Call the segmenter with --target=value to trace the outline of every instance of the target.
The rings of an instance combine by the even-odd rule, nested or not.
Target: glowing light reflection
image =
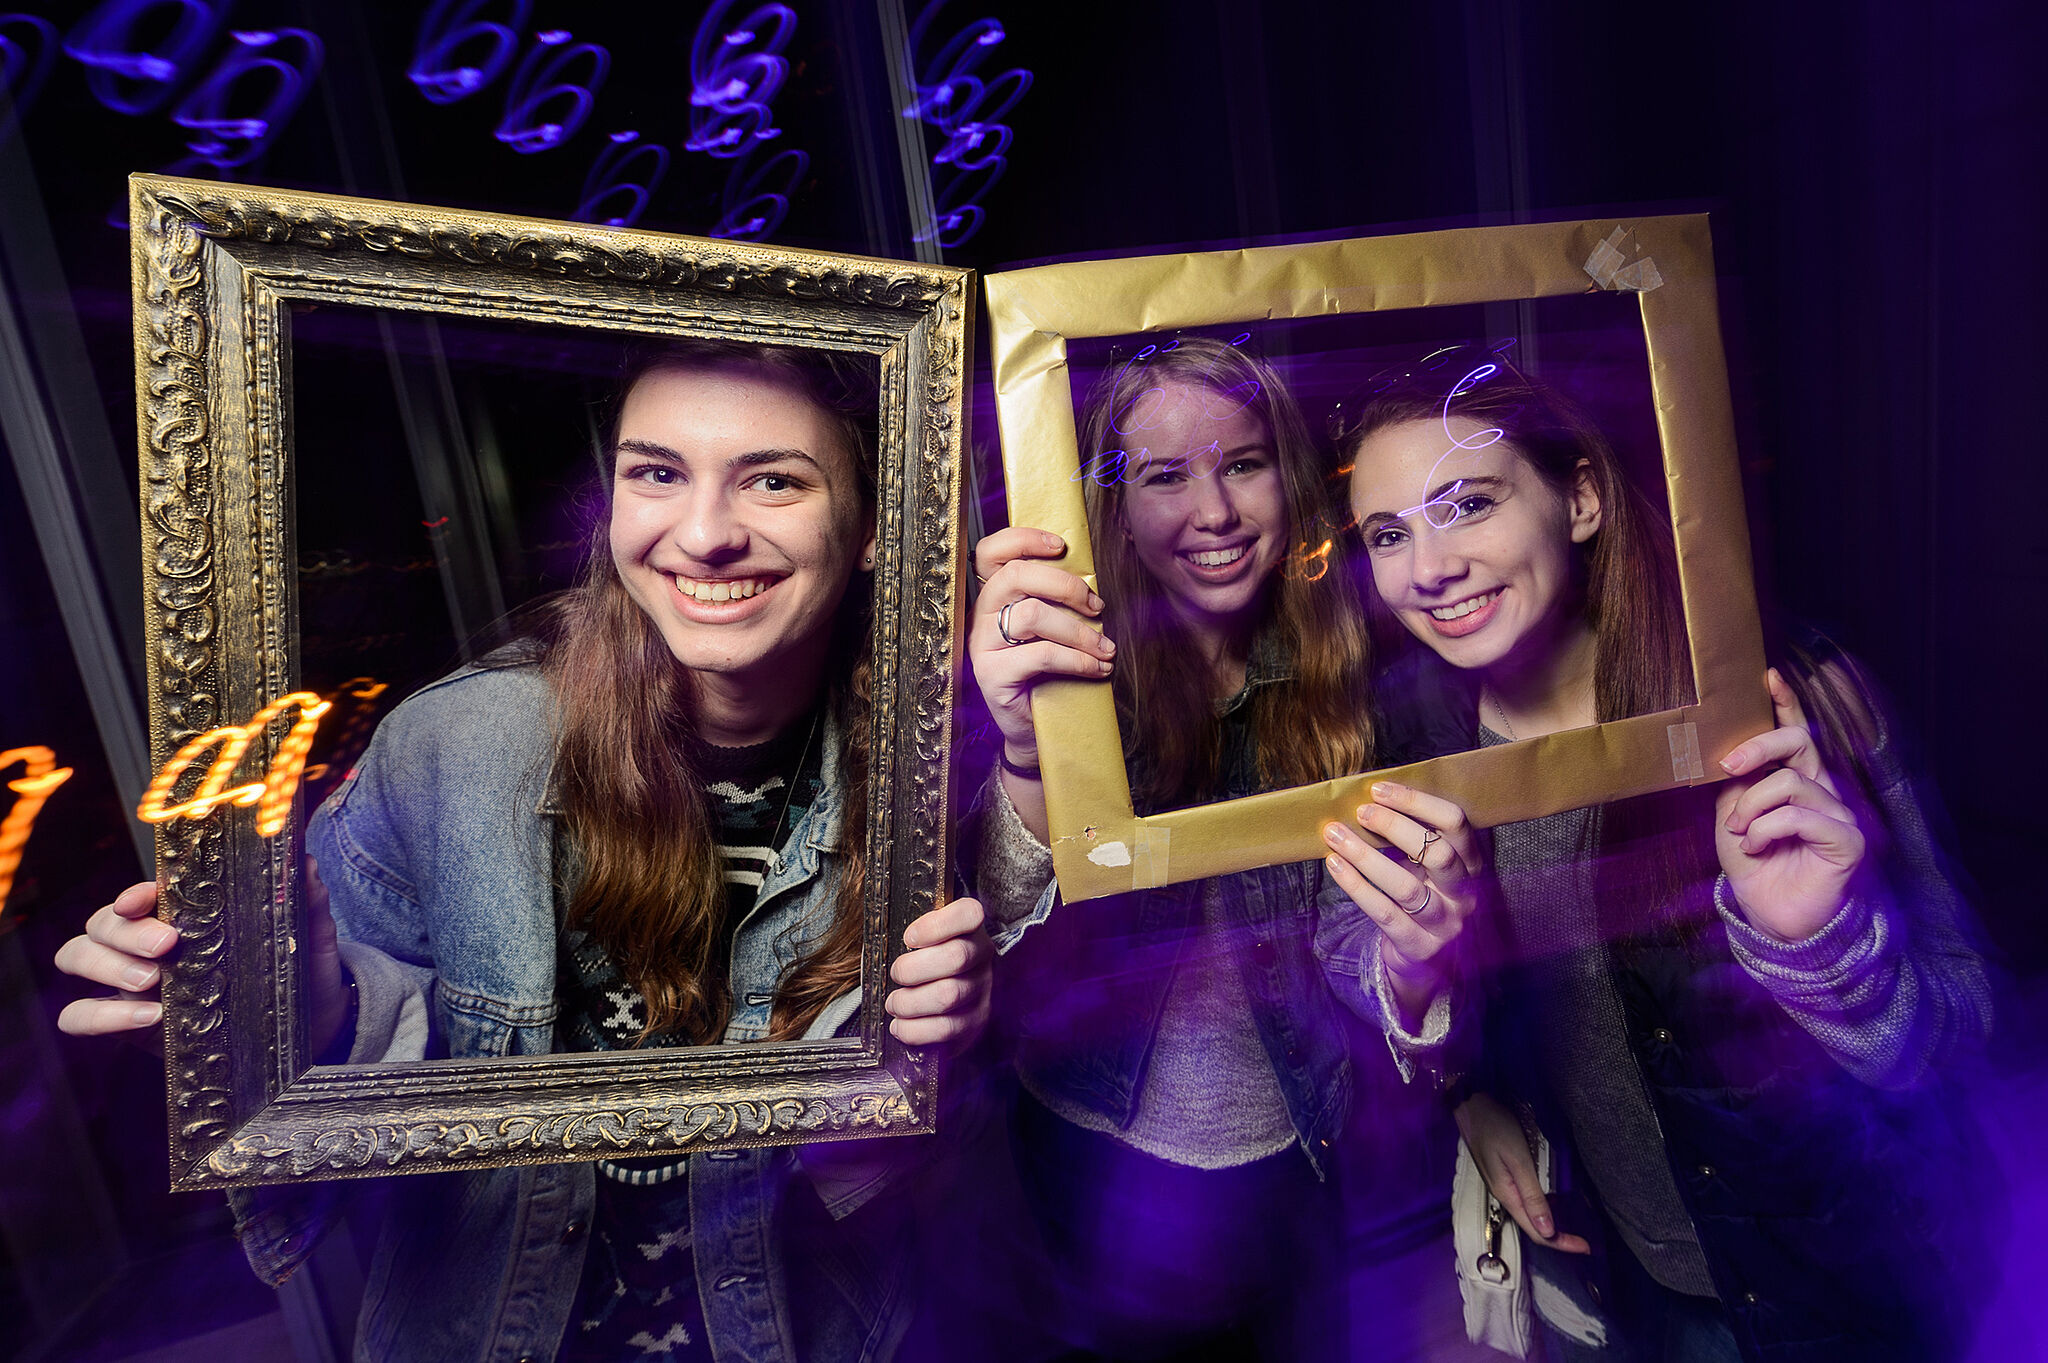
[[[256,829],[260,837],[272,837],[284,828],[317,725],[333,704],[310,692],[292,692],[263,707],[246,725],[218,727],[187,742],[153,779],[136,811],[139,819],[157,824],[178,818],[201,819],[220,805],[257,806]],[[300,711],[261,781],[230,788],[226,786],[249,746],[275,719],[294,707]],[[194,793],[183,801],[165,803],[180,777],[206,753],[217,748],[217,752]]]
[[[11,108],[8,114],[0,119],[0,139],[4,137],[34,101],[53,63],[58,41],[54,27],[44,19],[24,13],[0,14],[0,95]]]
[[[211,46],[226,17],[227,6],[202,0],[106,0],[70,30],[63,44],[64,52],[85,66],[88,87],[99,103],[117,112],[136,116],[153,112],[166,104]],[[167,9],[178,12],[169,30],[150,50],[133,47],[138,31],[161,26],[157,16]]]
[[[323,65],[324,53],[320,38],[304,29],[286,29],[275,32],[235,33],[235,45],[172,114],[172,121],[199,134],[186,143],[192,154],[219,171],[246,165],[262,153],[305,97]],[[249,91],[263,91],[253,111],[247,109]],[[247,110],[238,115],[230,112],[238,106]]]
[[[1169,405],[1163,383],[1138,390],[1111,413],[1110,430],[1126,437],[1156,428],[1164,417],[1177,408],[1188,392],[1199,392],[1202,396],[1201,418],[1216,422],[1226,421],[1247,409],[1262,391],[1262,384],[1251,378],[1227,387],[1215,372],[1220,355],[1207,372],[1188,380],[1176,380],[1184,395]],[[1070,483],[1088,481],[1105,488],[1119,482],[1130,483],[1152,468],[1150,448],[1103,450],[1086,461],[1070,477]],[[1221,445],[1213,441],[1162,461],[1157,471],[1205,479],[1221,465]],[[1111,387],[1120,386],[1132,366],[1178,349],[1181,341],[1177,337],[1162,345],[1148,343],[1125,361]],[[1205,471],[1193,467],[1202,455],[1212,453],[1218,456]],[[1240,348],[1253,333],[1241,332],[1228,345]]]
[[[946,135],[946,141],[932,157],[933,165],[953,172],[936,193],[931,220],[915,233],[914,241],[937,241],[942,248],[956,248],[972,238],[986,221],[980,202],[1001,178],[1014,133],[1002,120],[1032,86],[1032,72],[1016,67],[985,81],[974,73],[1008,36],[1000,21],[991,17],[968,24],[944,44],[913,83],[913,100],[900,111],[903,117],[921,120]],[[907,39],[906,67],[918,70],[917,53],[931,23],[948,0],[931,0],[913,24]]]
[[[4,916],[5,908],[25,846],[41,808],[49,796],[74,774],[71,768],[56,768],[54,750],[38,745],[0,751],[0,773],[19,763],[26,768],[26,775],[7,782],[7,787],[18,797],[0,824],[0,916]]]
[[[610,143],[599,155],[586,177],[573,218],[616,227],[631,226],[649,206],[654,192],[665,177],[671,159],[666,148],[653,143],[640,143],[638,131],[627,130],[611,134]],[[651,162],[645,170],[635,171],[635,162]]]
[[[512,61],[529,14],[530,0],[508,0],[510,13],[502,21],[476,18],[477,14],[495,7],[500,0],[438,0],[421,22],[407,76],[423,95],[434,103],[454,103],[471,96],[493,83]]]
[[[758,147],[782,137],[771,107],[790,69],[782,53],[796,32],[798,18],[791,8],[778,2],[758,5],[733,24],[726,21],[735,0],[717,0],[700,20],[691,45],[690,133],[683,148],[734,163],[721,192],[721,215],[709,234],[714,237],[761,240],[779,226],[811,163],[806,152],[786,148],[756,166],[751,158]]]
[[[1437,473],[1446,460],[1461,452],[1475,452],[1489,447],[1505,437],[1505,430],[1498,427],[1483,429],[1466,438],[1457,437],[1449,425],[1451,403],[1458,397],[1472,390],[1499,371],[1499,365],[1485,362],[1464,375],[1447,393],[1442,405],[1440,420],[1445,437],[1452,443],[1433,464],[1423,483],[1425,493],[1435,483]],[[1463,514],[1457,503],[1458,492],[1465,484],[1460,478],[1435,497],[1398,513],[1403,521],[1420,513],[1428,523],[1439,530],[1449,529]]]
[[[508,91],[504,116],[493,135],[520,154],[531,154],[551,149],[572,137],[589,117],[610,68],[608,49],[589,43],[566,45],[571,35],[564,30],[536,34],[537,44],[523,59]],[[581,63],[585,65],[581,83],[559,78]]]

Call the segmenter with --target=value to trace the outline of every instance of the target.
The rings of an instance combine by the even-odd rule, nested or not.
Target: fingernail
[[[1326,857],[1326,865],[1328,869],[1335,873],[1339,868],[1339,859],[1334,854]]]
[[[1340,846],[1343,835],[1343,831],[1340,826],[1334,822],[1324,826],[1323,833],[1325,842],[1333,847]]]
[[[1066,547],[1063,538],[1052,532],[1042,532],[1044,540],[1048,547],[1057,550],[1062,550]]]
[[[156,1003],[144,1003],[135,1005],[131,1011],[131,1017],[135,1024],[143,1026],[152,1025],[159,1021],[162,1015],[162,1006]]]
[[[166,926],[159,925],[156,931],[149,936],[146,946],[147,950],[154,954],[164,951],[176,940],[176,934],[174,930]]]
[[[1111,663],[1106,659],[1099,659],[1097,662],[1097,669],[1100,675],[1108,675],[1111,670]]]
[[[1104,603],[1097,593],[1091,590],[1089,593],[1088,599],[1091,611],[1098,613],[1104,609]]]
[[[1543,1215],[1535,1218],[1534,1223],[1542,1238],[1549,1239],[1554,1236],[1554,1224],[1551,1217]]]
[[[1116,645],[1105,636],[1098,636],[1098,640],[1101,650],[1105,656],[1112,656],[1115,652]]]
[[[1382,780],[1374,782],[1371,788],[1371,793],[1375,799],[1391,798],[1404,792],[1404,787],[1394,782]]]
[[[135,965],[125,969],[121,976],[126,987],[139,990],[148,986],[157,976],[157,970],[154,966]]]

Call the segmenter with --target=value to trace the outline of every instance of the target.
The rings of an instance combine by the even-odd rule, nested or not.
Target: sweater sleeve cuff
[[[357,1002],[354,1038],[347,1053],[347,1064],[407,1062],[425,1059],[431,1044],[430,999],[433,971],[401,962],[373,947],[343,938],[338,945],[345,966],[355,982]]]
[[[1418,1068],[1435,1069],[1449,1037],[1453,1012],[1452,985],[1447,979],[1434,993],[1417,1028],[1411,1031],[1404,1025],[1401,1005],[1394,993],[1380,951],[1372,950],[1364,962],[1366,977],[1363,983],[1374,999],[1383,1022],[1384,1034],[1397,1069],[1405,1082],[1412,1081]]]
[[[1830,922],[1801,942],[1785,942],[1760,931],[1743,916],[1725,873],[1715,880],[1714,905],[1726,928],[1734,955],[1749,973],[1769,987],[1794,984],[1809,988],[1837,986],[1860,968],[1865,968],[1881,952],[1885,935],[1880,916],[1863,896],[1851,895]]]
[[[991,940],[998,954],[1008,951],[1032,927],[1050,917],[1056,892],[1051,852],[1020,820],[997,771],[992,773],[983,797],[987,813],[981,821],[982,845],[977,863],[977,888],[991,920]]]

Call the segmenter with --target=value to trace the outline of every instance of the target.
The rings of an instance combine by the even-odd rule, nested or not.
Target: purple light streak
[[[987,17],[967,25],[943,46],[914,83],[914,99],[900,111],[903,117],[921,120],[946,135],[946,142],[932,157],[934,168],[947,167],[953,172],[937,193],[932,219],[914,234],[916,242],[935,241],[943,248],[956,248],[975,236],[986,219],[979,202],[1002,177],[1014,132],[1002,120],[1030,88],[1033,77],[1029,69],[1013,68],[985,81],[974,73],[1008,35],[999,20]],[[948,0],[931,0],[913,24],[907,40],[906,67],[918,70],[916,54],[930,24]]]

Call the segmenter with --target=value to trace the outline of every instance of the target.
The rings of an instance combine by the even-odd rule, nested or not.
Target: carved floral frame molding
[[[858,1035],[832,1041],[372,1066],[310,1067],[303,996],[292,966],[304,920],[293,836],[259,839],[247,809],[157,825],[160,916],[179,927],[183,946],[163,979],[172,1187],[185,1189],[929,1132],[937,1119],[933,1059],[889,1037],[879,987],[908,922],[946,897],[951,712],[959,652],[960,514],[974,276],[962,269],[199,181],[137,175],[131,182],[135,346],[151,735],[158,765],[192,736],[254,713],[298,683],[290,380],[290,305],[311,302],[658,335],[707,336],[868,352],[879,356],[882,376],[868,914]],[[251,762],[267,762],[279,738],[274,731],[253,745]]]

